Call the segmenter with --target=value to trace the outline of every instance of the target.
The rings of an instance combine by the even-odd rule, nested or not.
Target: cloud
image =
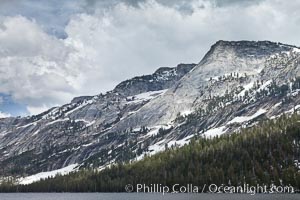
[[[108,9],[113,7],[120,3],[125,3],[128,5],[137,7],[140,3],[144,3],[148,0],[100,0],[102,1],[94,0],[63,0],[65,1],[57,0],[44,1],[30,0],[0,0],[0,11],[1,15],[6,16],[12,16],[21,15],[29,19],[33,19],[48,33],[56,36],[60,38],[66,38],[65,27],[69,21],[72,16],[77,13],[87,13],[91,14],[96,11]],[[159,3],[165,6],[172,7],[182,11],[191,11],[190,4],[191,0],[158,0]],[[205,0],[212,3],[217,6],[221,7],[235,4],[244,5],[251,5],[264,0]]]
[[[299,0],[286,3],[276,0],[255,1],[240,3],[236,0],[229,1],[207,1],[203,0],[184,1],[135,1],[130,3],[115,1],[107,6],[103,6],[106,1],[102,1],[102,7],[95,1],[88,4],[81,2],[80,6],[72,4],[68,6],[81,11],[76,14],[70,11],[64,30],[65,38],[56,37],[44,28],[38,20],[22,16],[0,17],[0,93],[10,94],[14,101],[24,104],[32,115],[53,106],[69,102],[74,96],[83,95],[92,95],[112,89],[117,83],[132,76],[151,73],[160,66],[174,66],[179,63],[199,62],[212,44],[218,40],[270,40],[293,44],[300,45],[298,38],[300,17],[298,13],[300,6]],[[85,12],[81,10],[90,10]]]
[[[68,68],[65,64],[68,59],[68,56],[72,50],[65,46],[63,41],[47,34],[34,22],[20,16],[4,18],[0,24],[0,93],[10,94],[16,102],[21,102],[26,105],[37,106],[44,104],[48,105],[49,107],[58,103],[62,103],[71,98],[75,86],[69,82],[70,78],[75,77],[78,72]]]
[[[79,12],[83,12],[84,6],[86,4],[84,0],[63,0],[65,1],[57,0],[44,1],[30,0],[21,0],[23,1],[15,0],[0,0],[0,11],[1,15],[6,16],[12,16],[21,15],[29,19],[34,19],[39,26],[45,31],[50,34],[54,35],[60,38],[66,37],[64,30],[64,28],[68,22],[71,15]]]
[[[0,118],[4,118],[11,117],[11,115],[9,114],[0,112]]]
[[[183,12],[175,6],[170,6],[154,1],[147,1],[134,6],[122,3],[103,12],[99,11],[92,14],[81,14],[73,17],[66,28],[67,37],[66,41],[78,45],[76,49],[83,56],[81,62],[88,66],[91,71],[89,85],[91,94],[96,87],[92,84],[99,83],[99,89],[105,90],[122,80],[138,74],[150,73],[160,66],[173,66],[181,62],[199,62],[211,45],[218,40],[238,40],[242,39],[255,40],[273,40],[295,44],[298,30],[297,21],[300,16],[290,14],[291,8],[286,5],[281,5],[280,1],[258,1],[254,4],[238,4],[234,1],[228,2],[227,7],[219,7],[209,1],[190,1],[189,6],[193,12]],[[293,8],[300,8],[299,3],[294,3]]]
[[[48,109],[50,108],[44,104],[45,105],[34,106],[30,106],[30,104],[27,108],[28,112],[31,114],[38,114],[43,112],[47,110]]]

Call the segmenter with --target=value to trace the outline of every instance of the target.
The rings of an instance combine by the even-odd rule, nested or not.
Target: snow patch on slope
[[[300,53],[300,49],[298,48],[293,48],[293,52],[298,53]]]
[[[248,91],[254,86],[254,82],[250,82],[249,84],[243,86],[244,89],[238,94],[239,98],[241,96],[245,96],[246,91]]]
[[[242,116],[236,117],[227,123],[228,124],[238,123],[242,123],[248,121],[249,121],[258,117],[263,114],[267,112],[267,110],[263,109],[259,109],[256,113],[250,116]]]
[[[61,122],[71,120],[68,118],[64,118],[62,119],[58,119],[54,121],[47,123],[46,126],[54,124],[58,122]]]
[[[165,125],[161,125],[150,127],[149,128],[150,130],[145,136],[149,137],[155,135],[157,135],[159,131],[159,129],[170,129],[172,126],[172,124],[169,124]],[[141,130],[137,128],[133,130],[138,131]]]
[[[210,129],[202,134],[203,137],[208,138],[213,138],[217,136],[219,136],[225,133],[226,131],[226,127],[224,126],[219,127]]]
[[[297,105],[295,106],[291,109],[287,111],[283,112],[286,114],[294,113],[294,111],[298,110],[300,107],[300,105]]]
[[[195,135],[196,134],[193,134],[179,140],[176,140],[166,141],[166,139],[163,139],[154,144],[150,145],[148,148],[149,151],[147,152],[145,152],[137,157],[136,157],[135,161],[138,161],[144,158],[146,154],[147,155],[154,155],[158,153],[166,150],[166,145],[168,149],[169,148],[173,146],[180,147],[184,146],[184,145],[188,144]]]
[[[190,135],[180,140],[173,140],[167,143],[168,145],[168,147],[170,147],[174,145],[174,146],[181,147],[189,143],[191,139],[196,135],[193,134],[191,135]]]
[[[84,107],[93,103],[94,103],[97,98],[95,96],[93,99],[87,100],[82,103],[78,106],[71,110],[64,114],[67,116],[76,111]]]
[[[150,100],[165,93],[167,90],[166,88],[165,90],[153,91],[143,93],[133,96],[127,97],[128,99],[132,99],[134,100],[127,102],[130,103],[138,103],[144,101]]]
[[[42,172],[37,174],[26,177],[23,177],[18,180],[19,182],[19,184],[24,185],[30,184],[34,182],[40,181],[41,179],[45,179],[51,177],[55,177],[57,175],[66,175],[75,170],[78,165],[79,164],[73,164],[66,167],[59,169],[51,171],[46,172]]]
[[[194,112],[191,110],[185,110],[180,113],[182,117],[183,116],[187,116],[192,113]]]
[[[272,82],[272,80],[269,80],[267,81],[261,85],[257,91],[259,92],[263,90],[269,86]]]

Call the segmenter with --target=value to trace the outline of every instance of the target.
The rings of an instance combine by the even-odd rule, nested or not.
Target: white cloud
[[[30,113],[33,115],[39,114],[43,112],[49,108],[49,107],[45,105],[40,105],[42,106],[28,106],[27,109],[29,112]]]
[[[298,37],[295,27],[300,30],[296,23],[300,19],[298,15],[290,13],[291,8],[284,9],[280,2],[271,0],[247,6],[234,5],[225,7],[216,7],[208,1],[191,1],[192,13],[182,12],[174,7],[169,7],[153,1],[148,1],[144,3],[140,3],[138,7],[119,4],[103,13],[101,9],[93,15],[83,14],[74,16],[66,28],[66,32],[69,36],[65,41],[71,46],[78,50],[77,62],[72,61],[72,65],[84,65],[88,69],[87,76],[89,80],[85,83],[90,90],[84,90],[91,94],[101,90],[106,90],[121,80],[140,74],[150,73],[160,66],[173,66],[181,62],[199,62],[212,44],[218,40],[238,40],[242,39],[257,40],[274,40],[294,44],[299,41],[292,37]],[[294,4],[293,9],[300,8],[300,4]],[[281,35],[284,28],[285,36]]]
[[[107,9],[104,13],[102,9],[97,10],[92,14],[83,13],[72,16],[64,31],[69,35],[66,39],[58,39],[45,33],[43,29],[33,21],[20,16],[5,18],[0,18],[0,92],[11,94],[15,100],[27,105],[30,112],[35,113],[58,104],[67,103],[74,96],[96,94],[110,89],[119,82],[135,75],[150,73],[160,66],[173,66],[182,62],[190,63],[200,61],[204,54],[214,42],[221,39],[226,40],[271,40],[300,45],[298,37],[300,17],[298,13],[300,6],[300,0],[284,3],[278,0],[268,0],[244,6],[235,3],[224,7],[216,7],[208,1],[195,1],[190,4],[191,12],[183,12],[175,6],[168,6],[152,1],[141,3],[137,6],[129,6],[123,3]]]
[[[67,68],[65,64],[68,57],[72,50],[64,45],[64,42],[46,34],[36,23],[28,20],[21,16],[4,18],[0,24],[0,92],[12,95],[15,101],[31,106],[39,106],[44,104],[49,107],[58,103],[62,103],[71,98],[74,89],[74,85],[69,80],[76,76],[78,72],[77,69]]]
[[[0,112],[0,118],[6,118],[11,116],[11,115],[6,113]]]

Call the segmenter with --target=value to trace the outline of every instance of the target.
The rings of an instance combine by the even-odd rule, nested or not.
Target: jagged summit
[[[89,100],[93,98],[93,96],[79,96],[81,97],[76,97],[71,100],[71,103],[80,103],[84,101],[85,100]]]
[[[180,80],[163,95],[150,102],[133,115],[120,122],[117,126],[117,130],[121,129],[125,126],[130,126],[135,127],[141,125],[148,125],[153,126],[157,124],[167,124],[173,121],[179,113],[189,113],[194,111],[196,106],[206,106],[204,102],[212,95],[217,96],[222,96],[229,92],[239,85],[239,83],[235,83],[231,87],[230,84],[220,84],[208,90],[211,86],[210,79],[214,80],[232,74],[251,75],[252,79],[266,79],[263,77],[257,77],[261,71],[265,68],[266,63],[272,56],[290,51],[294,49],[292,46],[266,41],[219,41],[213,45],[209,51],[198,65],[190,72]],[[276,76],[276,72],[272,75],[268,78]]]
[[[265,40],[263,41],[246,40],[232,41],[220,40],[211,46],[245,46],[243,47],[248,46],[277,46],[281,44],[282,43]]]
[[[142,93],[144,92],[162,90],[167,89],[180,79],[194,67],[197,65],[195,64],[180,64],[175,67],[176,68],[166,67],[162,67],[158,69],[152,74],[150,75],[138,76],[128,80],[124,81],[117,85],[113,91],[123,95],[126,96],[130,96]]]
[[[146,155],[151,155],[164,150],[166,146],[181,146],[187,143],[195,136],[213,136],[239,130],[243,126],[254,125],[257,121],[269,118],[273,118],[284,113],[290,113],[300,107],[300,51],[298,47],[267,41],[218,41],[210,49],[199,64],[180,64],[174,68],[162,67],[150,75],[140,76],[124,81],[115,87],[112,91],[94,96],[75,97],[71,103],[51,109],[39,115],[23,118],[9,118],[0,120],[0,166],[2,170],[0,175],[9,175],[32,174],[43,171],[47,171],[75,165],[94,167],[104,167],[115,162],[123,162],[142,158]],[[23,169],[19,168],[18,162],[23,162]]]
[[[232,56],[241,57],[252,57],[261,58],[267,56],[284,51],[289,51],[293,48],[295,47],[295,46],[283,44],[282,43],[267,41],[245,41],[247,40],[239,41],[229,41],[219,40],[213,45],[211,47],[207,54],[204,57],[200,63],[201,64],[205,64],[203,63],[209,62],[209,60],[215,59],[218,57],[224,57],[228,56],[229,52]]]
[[[275,49],[281,47],[287,47],[285,48],[292,47],[297,47],[294,45],[284,44],[279,42],[275,42],[266,40],[262,41],[254,41],[246,40],[234,41],[218,40],[214,45],[213,43],[212,48],[219,46],[230,47],[235,47],[248,48],[252,48],[271,49]]]
[[[159,74],[167,72],[165,71],[169,71],[173,70],[181,72],[181,71],[186,72],[190,71],[193,66],[196,66],[196,64],[192,63],[193,64],[188,64],[180,63],[182,64],[178,64],[175,68],[167,67],[161,67],[156,70],[154,74]]]
[[[194,67],[197,65],[193,63],[189,64],[185,64],[181,63],[174,67],[161,67],[156,70],[153,74],[140,76],[135,77],[122,82],[116,86],[113,90],[108,92],[117,93],[121,95],[128,96],[139,94],[144,92],[161,90],[169,88],[173,84],[180,79]],[[71,103],[78,104],[92,99],[96,96],[80,96],[78,97],[74,97],[71,101]]]

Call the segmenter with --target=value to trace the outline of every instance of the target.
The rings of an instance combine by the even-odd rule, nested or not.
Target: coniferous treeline
[[[200,185],[213,183],[219,185],[223,184],[236,186],[246,183],[251,185],[262,184],[291,185],[300,189],[300,174],[299,170],[300,152],[300,116],[295,114],[290,117],[283,116],[275,120],[265,121],[254,127],[241,130],[239,133],[234,133],[211,139],[199,138],[192,140],[190,144],[180,148],[170,148],[166,151],[131,164],[118,164],[111,167],[100,172],[92,169],[86,169],[75,172],[65,176],[59,176],[24,186],[20,185],[14,185],[12,180],[3,183],[0,188],[1,192],[100,192],[124,192],[124,185],[129,184],[134,185],[138,183],[144,184],[161,184],[171,186],[174,184],[186,185],[187,184]]]

